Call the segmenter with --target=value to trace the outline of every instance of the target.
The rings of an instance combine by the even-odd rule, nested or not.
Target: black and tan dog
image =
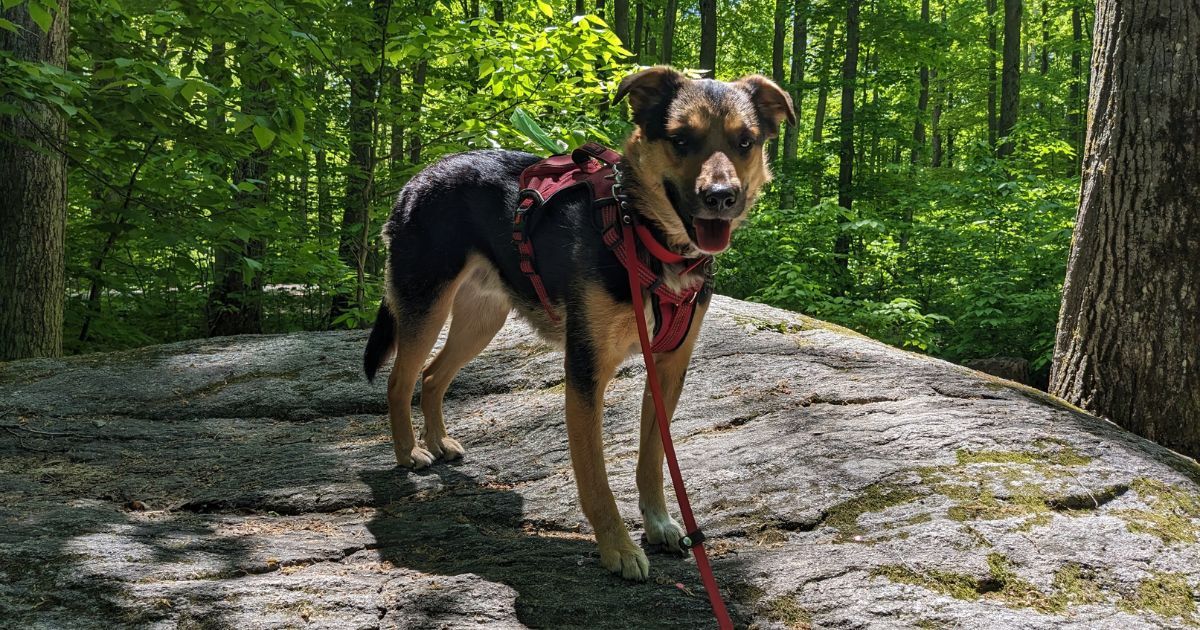
[[[603,393],[616,368],[639,347],[626,272],[602,241],[591,213],[588,192],[581,188],[553,197],[535,232],[538,267],[560,324],[547,317],[527,277],[521,273],[511,236],[520,173],[539,158],[519,151],[476,151],[446,157],[415,176],[402,191],[384,231],[389,247],[386,296],[363,358],[369,379],[394,350],[395,356],[387,393],[395,455],[400,466],[421,468],[439,458],[454,459],[463,456],[463,446],[448,435],[443,416],[442,398],[458,370],[485,348],[514,308],[544,336],[565,347],[566,421],[571,458],[582,509],[594,529],[603,566],[629,579],[646,579],[649,562],[624,525],[608,483],[602,446]],[[654,67],[627,77],[619,86],[615,100],[628,96],[637,128],[626,143],[622,166],[624,190],[642,220],[663,245],[688,257],[723,252],[769,176],[762,147],[794,113],[788,94],[762,76],[748,76],[732,83],[690,79],[668,67]],[[649,393],[643,398],[637,482],[647,541],[678,550],[682,527],[667,513],[662,476],[663,454]],[[656,356],[668,413],[673,414],[710,294],[705,288],[686,339],[677,350]],[[423,447],[414,436],[410,407],[415,383],[448,315],[453,315],[446,344],[424,371],[421,400],[425,426]],[[704,280],[680,265],[660,270],[664,281],[675,288],[693,286]]]

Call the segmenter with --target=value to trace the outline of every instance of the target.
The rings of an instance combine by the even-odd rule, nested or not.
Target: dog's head
[[[744,221],[762,185],[770,179],[763,145],[778,134],[781,121],[796,122],[791,97],[771,80],[755,74],[730,83],[707,79],[693,80],[670,68],[658,66],[630,75],[620,83],[614,101],[628,97],[637,130],[626,145],[626,159],[638,179],[641,212],[658,225],[677,249],[715,254],[728,248],[732,231]]]

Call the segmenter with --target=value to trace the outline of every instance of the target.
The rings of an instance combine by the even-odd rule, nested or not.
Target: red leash
[[[622,228],[627,270],[642,353],[647,372],[647,379],[652,395],[657,422],[670,475],[687,533],[682,542],[686,547],[691,548],[720,630],[733,630],[733,625],[717,585],[703,545],[703,535],[697,526],[688,498],[677,460],[651,346],[645,314],[641,285],[637,273],[637,252],[633,225],[624,222]]]

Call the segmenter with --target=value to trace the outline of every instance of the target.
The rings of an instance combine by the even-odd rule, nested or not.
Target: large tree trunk
[[[1022,0],[1004,0],[1005,16],[1001,99],[998,132],[1000,137],[1004,139],[996,154],[1002,158],[1011,155],[1015,147],[1012,135],[1018,119],[1020,96],[1021,48]]]
[[[1200,5],[1193,0],[1100,0],[1097,6],[1087,147],[1079,210],[1064,289],[1050,387],[1055,395],[1192,457],[1200,456],[1200,116]]]
[[[666,0],[663,18],[663,31],[661,45],[661,50],[660,63],[668,65],[672,63],[673,45],[677,12],[677,0]]]
[[[995,16],[997,8],[997,0],[987,0],[988,42],[989,54],[988,69],[987,118],[989,147],[995,148],[997,140],[997,75],[996,71],[997,57],[997,47],[998,39]]]
[[[699,0],[699,4],[701,23],[701,36],[699,56],[699,65],[701,69],[709,70],[712,77],[716,77],[717,24],[717,0]]]
[[[65,284],[65,243],[67,188],[65,149],[66,141],[66,121],[61,111],[42,104],[14,102],[6,96],[0,98],[22,110],[20,115],[0,115],[0,245],[0,361],[20,358],[62,355]],[[0,47],[16,60],[43,63],[65,69],[68,43],[68,0],[59,1],[48,32],[43,32],[30,17],[25,3],[0,13],[17,27],[16,33],[0,29]]]
[[[853,168],[855,156],[854,143],[855,92],[859,51],[859,0],[847,0],[846,41],[846,51],[842,74],[839,168],[838,204],[848,212],[852,208],[853,198]],[[839,229],[835,242],[833,251],[835,262],[845,276],[848,268],[850,245],[850,239],[847,231]],[[846,219],[839,219],[839,228],[842,224]]]

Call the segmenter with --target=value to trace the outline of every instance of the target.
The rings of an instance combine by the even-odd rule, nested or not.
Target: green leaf
[[[18,32],[18,29],[16,25],[10,21],[2,18],[0,18],[0,28],[12,32]]]
[[[262,125],[255,125],[253,129],[253,134],[261,149],[267,149],[274,141],[277,135],[276,132]]]
[[[565,143],[552,139],[522,108],[516,107],[510,119],[515,128],[523,135],[553,154],[564,152],[567,148]]]
[[[36,0],[31,0],[28,5],[28,9],[30,17],[39,27],[44,32],[48,32],[52,22],[53,18],[48,9]]]
[[[537,0],[537,7],[541,12],[544,15],[548,18],[553,18],[553,9],[550,4],[541,0]]]

